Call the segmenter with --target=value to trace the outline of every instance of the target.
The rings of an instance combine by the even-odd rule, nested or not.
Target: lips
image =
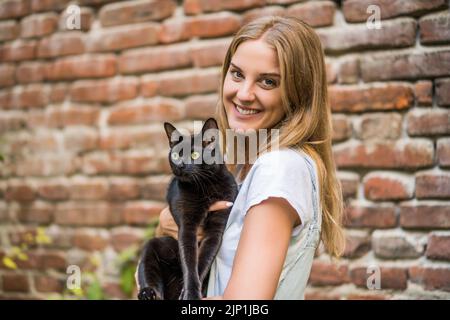
[[[238,105],[233,102],[235,109],[240,115],[247,115],[245,116],[257,114],[261,112],[261,110],[255,109],[250,108],[239,105]]]

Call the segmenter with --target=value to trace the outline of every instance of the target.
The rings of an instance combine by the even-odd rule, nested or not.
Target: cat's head
[[[188,181],[197,182],[203,179],[207,179],[212,177],[214,173],[220,170],[224,162],[219,149],[219,132],[217,123],[214,118],[209,118],[203,125],[202,129],[199,133],[191,135],[183,135],[171,124],[167,122],[163,123],[169,142],[170,149],[169,156],[169,161],[173,174],[183,181]]]

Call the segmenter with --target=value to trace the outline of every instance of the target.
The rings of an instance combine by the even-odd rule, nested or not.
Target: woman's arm
[[[232,272],[229,282],[224,292],[223,299],[273,299],[275,295],[282,269],[286,256],[293,227],[297,225],[301,222],[299,216],[293,207],[283,198],[278,198],[272,197],[250,208],[246,215],[233,265]]]

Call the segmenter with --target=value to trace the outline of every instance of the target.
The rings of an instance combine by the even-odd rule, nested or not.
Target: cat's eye
[[[200,156],[199,152],[195,151],[191,153],[191,158],[194,160],[198,159]]]
[[[179,154],[175,152],[174,151],[171,155],[171,158],[176,161],[177,160],[179,159]]]

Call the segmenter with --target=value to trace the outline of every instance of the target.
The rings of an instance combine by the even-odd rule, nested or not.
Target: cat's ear
[[[216,120],[213,118],[209,118],[204,124],[202,130],[203,143],[203,147],[207,146],[214,149],[218,141],[218,126]],[[214,130],[209,130],[212,129]]]
[[[210,118],[206,120],[202,128],[202,133],[209,129],[218,129],[218,125],[215,119],[214,118]]]
[[[180,132],[171,124],[167,122],[164,123],[164,128],[169,141],[169,144],[171,148],[178,142],[181,140],[182,136]]]

